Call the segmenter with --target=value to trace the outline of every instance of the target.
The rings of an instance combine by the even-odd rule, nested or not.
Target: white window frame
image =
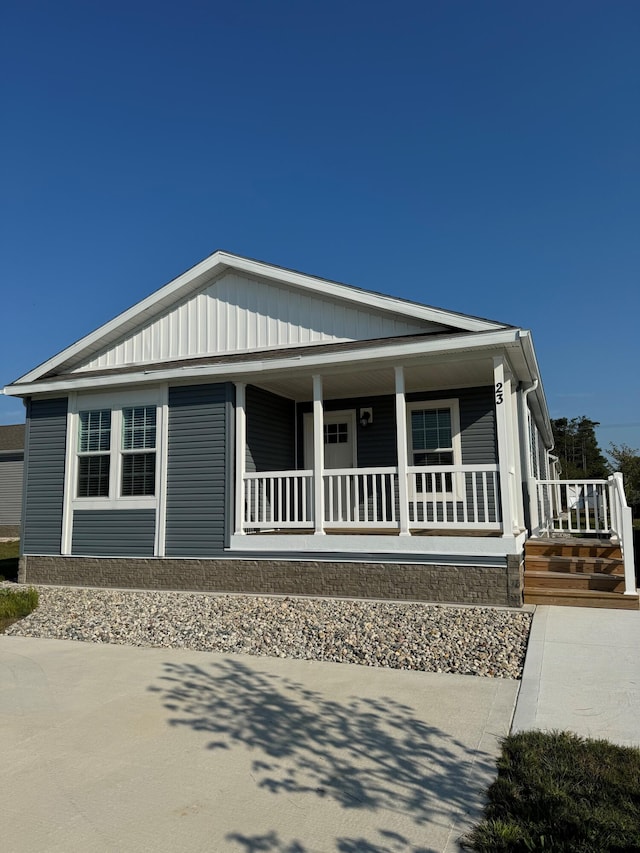
[[[421,449],[414,450],[411,415],[414,410],[449,409],[451,413],[451,418],[453,466],[462,465],[462,454],[460,425],[459,402],[458,398],[452,398],[439,400],[415,401],[407,404],[407,442],[408,462],[409,468],[414,466],[414,453],[425,452]],[[452,476],[452,485],[453,491],[437,491],[433,494],[444,500],[461,500],[464,496],[464,474],[458,473]],[[409,497],[414,500],[417,496],[415,488],[415,477],[410,475]],[[426,468],[439,466],[423,466]]]
[[[124,509],[157,509],[161,487],[162,429],[162,408],[163,402],[159,389],[141,389],[117,394],[78,394],[73,402],[73,409],[71,413],[70,470],[69,484],[72,491],[71,506],[73,510]],[[123,408],[156,407],[156,445],[154,450],[148,449],[144,452],[155,452],[155,495],[121,496],[123,449],[122,445],[123,425]],[[109,495],[101,497],[82,497],[77,494],[78,485],[79,457],[78,443],[80,424],[80,412],[99,410],[108,408],[111,412],[111,425]]]

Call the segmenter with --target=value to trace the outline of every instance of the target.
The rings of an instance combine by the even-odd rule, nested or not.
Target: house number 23
[[[498,405],[502,404],[504,399],[503,392],[503,382],[496,382],[496,404]]]

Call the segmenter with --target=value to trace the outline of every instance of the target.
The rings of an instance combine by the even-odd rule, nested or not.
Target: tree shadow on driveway
[[[468,776],[493,772],[494,759],[420,719],[415,709],[390,697],[374,698],[349,697],[340,702],[300,683],[237,660],[218,661],[205,668],[188,664],[166,663],[161,685],[149,688],[159,694],[173,726],[187,726],[196,731],[210,733],[209,751],[242,749],[254,752],[251,776],[257,787],[276,795],[304,795],[332,801],[347,810],[362,810],[372,813],[371,823],[388,820],[392,813],[409,819],[416,828],[432,822],[449,827],[456,816],[465,813],[474,787]],[[401,850],[427,851],[427,847],[413,847],[407,838],[388,827],[378,827],[376,842],[362,838],[335,838],[335,850],[344,853],[394,853]],[[226,837],[249,853],[307,853],[300,841],[285,842],[275,831],[249,837],[236,831]]]

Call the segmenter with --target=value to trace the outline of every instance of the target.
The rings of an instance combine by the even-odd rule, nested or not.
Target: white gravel
[[[331,599],[281,598],[177,592],[134,591],[76,588],[39,587],[40,604],[36,611],[7,629],[9,635],[210,651],[330,661],[416,670],[520,679],[532,616],[531,612],[485,607],[457,607],[425,604]]]

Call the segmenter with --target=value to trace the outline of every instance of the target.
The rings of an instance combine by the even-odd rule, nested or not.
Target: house
[[[521,605],[525,540],[547,515],[553,493],[538,491],[538,481],[549,484],[550,421],[530,331],[521,328],[389,297],[218,251],[141,302],[9,385],[3,392],[26,398],[27,446],[25,512],[20,579],[27,582],[365,597]]]
[[[14,538],[19,536],[22,510],[22,498],[24,451],[24,440],[25,428],[24,424],[0,425],[0,538]]]

